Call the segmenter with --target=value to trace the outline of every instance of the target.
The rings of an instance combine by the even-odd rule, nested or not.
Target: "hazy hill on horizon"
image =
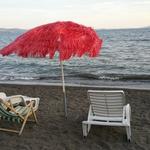
[[[137,29],[150,28],[150,25],[142,27],[137,27],[133,28],[135,27],[125,28],[98,28],[94,30],[115,30],[119,29],[117,30],[123,29],[121,30],[128,29]],[[12,32],[19,31],[23,32],[29,30],[31,29],[16,28],[1,28],[0,26],[0,32],[3,31],[1,32],[10,31]]]

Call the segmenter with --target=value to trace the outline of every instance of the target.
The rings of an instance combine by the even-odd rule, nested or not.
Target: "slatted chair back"
[[[103,117],[123,117],[123,107],[125,103],[125,96],[124,92],[119,90],[120,91],[103,91],[93,90],[89,90],[88,93],[88,98],[89,96],[92,112],[94,116]]]

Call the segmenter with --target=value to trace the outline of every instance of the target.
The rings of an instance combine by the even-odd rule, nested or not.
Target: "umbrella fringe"
[[[101,40],[93,29],[89,27],[86,27],[82,25],[68,21],[69,22],[57,22],[39,26],[39,27],[34,28],[25,33],[20,36],[13,42],[7,46],[2,49],[1,48],[0,54],[4,55],[8,55],[12,53],[15,53],[23,57],[45,57],[48,53],[51,59],[54,57],[56,51],[59,51],[60,55],[60,61],[67,60],[73,56],[77,56],[80,57],[85,54],[87,54],[91,57],[93,57],[98,56],[102,44],[102,40]]]

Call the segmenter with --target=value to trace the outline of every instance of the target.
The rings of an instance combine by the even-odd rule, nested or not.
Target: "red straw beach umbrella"
[[[67,60],[73,56],[81,57],[83,54],[87,54],[90,57],[97,57],[101,49],[102,41],[91,27],[87,27],[70,21],[65,21],[63,22],[56,22],[43,25],[34,28],[28,31],[17,38],[11,43],[2,49],[0,50],[0,54],[4,55],[2,56],[8,55],[14,53],[20,56],[25,57],[45,57],[48,55],[51,60],[54,56],[56,51],[59,52],[59,58],[61,66],[62,73],[63,91],[64,95],[65,113],[66,118],[67,116],[67,105],[65,87],[63,68],[62,61]]]

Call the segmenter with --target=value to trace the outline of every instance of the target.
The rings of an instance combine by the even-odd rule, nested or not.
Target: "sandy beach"
[[[146,89],[134,89],[118,88],[124,90],[126,95],[127,103],[130,103],[132,110],[132,120],[131,124],[132,130],[132,139],[131,143],[127,143],[125,128],[121,127],[113,127],[93,126],[87,138],[83,140],[82,133],[82,129],[81,122],[87,119],[88,107],[89,105],[87,97],[87,89],[114,89],[112,88],[98,88],[82,87],[72,87],[70,86],[66,88],[67,92],[68,104],[68,119],[65,119],[64,114],[64,109],[62,91],[62,86],[34,85],[28,85],[6,84],[0,84],[0,91],[5,92],[9,95],[21,94],[33,97],[40,97],[40,104],[37,113],[39,124],[27,123],[24,130],[22,135],[18,136],[17,134],[5,132],[0,131],[0,150],[149,150],[150,148],[150,90]]]

